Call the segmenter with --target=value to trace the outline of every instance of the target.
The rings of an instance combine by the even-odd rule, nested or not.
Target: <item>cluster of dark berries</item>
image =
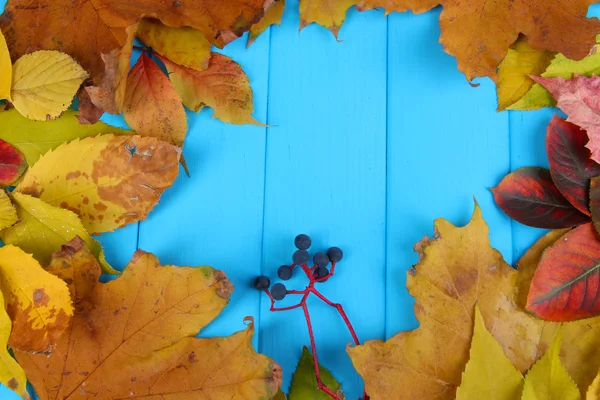
[[[310,280],[309,287],[313,287],[314,283],[324,282],[333,275],[335,264],[343,258],[343,253],[341,249],[337,247],[332,247],[328,249],[326,253],[322,252],[317,252],[313,257],[313,267],[308,267],[310,256],[308,250],[312,243],[311,238],[305,234],[301,234],[295,237],[294,243],[297,249],[292,256],[293,265],[283,265],[277,269],[277,274],[280,279],[285,281],[291,279],[295,267],[300,266]],[[274,300],[283,300],[288,292],[284,284],[280,283],[276,283],[271,288],[269,292]],[[267,291],[270,285],[270,279],[266,276],[262,275],[257,277],[254,281],[254,288]],[[332,267],[331,272],[328,267],[331,262]]]

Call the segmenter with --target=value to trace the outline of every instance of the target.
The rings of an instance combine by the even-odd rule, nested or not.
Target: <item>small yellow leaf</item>
[[[12,226],[18,222],[18,216],[15,208],[12,203],[10,199],[4,190],[0,189],[0,231],[8,227]]]
[[[0,30],[0,99],[6,99],[10,97],[10,90],[12,83],[12,65],[9,52],[5,38],[2,32]]]
[[[590,387],[588,389],[586,396],[586,400],[599,400],[600,398],[600,373],[599,373],[592,383]]]
[[[336,38],[342,25],[345,20],[348,9],[357,2],[354,0],[302,0],[299,5],[300,13],[300,29],[302,29],[311,23],[316,23],[330,30]]]
[[[523,386],[523,377],[506,356],[502,348],[486,328],[479,307],[476,303],[475,310],[474,330],[470,352],[470,358],[462,375],[462,381],[457,390],[457,400],[474,400],[478,399],[513,400],[518,398]]]
[[[155,51],[177,64],[197,70],[203,70],[208,67],[211,54],[211,44],[204,36],[201,31],[188,27],[175,28],[166,26],[156,19],[143,19],[139,24],[137,35],[138,38]]]
[[[560,358],[560,352],[563,334],[562,329],[560,327],[552,344],[544,356],[535,363],[527,374],[525,380],[522,400],[580,400],[580,393],[578,388],[562,364]]]
[[[70,105],[81,84],[88,77],[88,73],[72,58],[68,55],[57,51],[41,50],[23,56],[16,61],[13,67],[13,81],[11,95],[13,104],[19,112],[30,119],[42,121],[53,119],[61,115]]]
[[[7,349],[7,345],[12,328],[11,321],[5,309],[4,300],[0,294],[0,383],[13,390],[25,400],[29,400],[30,397],[26,389],[27,379],[23,370],[20,366],[10,354]]]
[[[507,54],[498,67],[498,79],[497,83],[498,103],[498,110],[502,110],[510,106],[523,97],[535,83],[530,77],[530,75],[540,75],[550,64],[556,53],[544,50],[536,50],[531,47],[526,37],[521,35],[515,44],[509,49]]]
[[[38,352],[50,352],[60,336],[65,332],[73,315],[73,310],[69,290],[65,282],[59,278],[45,271],[33,257],[17,247],[10,245],[0,248],[0,287],[6,303],[6,309],[13,323],[9,341],[10,346],[21,351]]]
[[[256,39],[259,36],[271,25],[280,25],[284,10],[285,6],[285,0],[278,0],[268,9],[262,19],[251,27],[248,38],[247,44],[248,48]]]
[[[13,192],[12,196],[20,221],[15,225],[0,231],[0,237],[6,245],[11,244],[19,247],[30,254],[44,266],[48,265],[54,251],[58,251],[60,247],[76,236],[80,237],[87,243],[91,250],[101,261],[104,272],[114,274],[119,272],[110,267],[104,260],[102,248],[98,242],[89,236],[76,214],[68,210],[52,206],[41,200],[18,192]]]

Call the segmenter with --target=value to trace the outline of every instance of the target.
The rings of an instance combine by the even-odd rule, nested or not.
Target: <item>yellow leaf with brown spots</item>
[[[37,197],[52,205],[73,211],[80,217],[84,227],[89,233],[107,232],[131,223],[145,219],[147,215],[158,202],[163,191],[172,185],[178,173],[178,166],[181,150],[177,147],[154,138],[134,135],[128,136],[119,136],[107,134],[73,141],[46,153],[33,167],[28,170],[15,191]]]
[[[539,320],[526,313],[517,303],[518,289],[527,285],[519,280],[532,275],[524,271],[518,272],[505,263],[500,253],[491,247],[488,235],[489,230],[477,205],[470,224],[459,228],[444,220],[435,220],[435,239],[425,239],[414,247],[420,251],[421,261],[409,272],[407,280],[408,291],[416,298],[415,312],[421,326],[413,331],[398,333],[386,342],[372,341],[348,350],[355,367],[365,380],[367,392],[372,398],[393,398],[401,391],[407,398],[424,399],[454,399],[457,387],[461,381],[461,374],[468,360],[473,326],[473,308],[477,301],[486,326],[514,366],[522,372],[526,371],[546,350],[554,338],[558,325]],[[588,387],[598,371],[600,331],[588,321],[564,325],[565,348],[570,351],[563,354],[563,362],[572,377],[583,387]],[[535,261],[535,255],[529,254],[527,258]]]
[[[257,23],[252,26],[248,36],[247,47],[249,47],[256,39],[259,36],[271,25],[280,25],[284,10],[285,6],[285,0],[276,0],[275,4],[270,7],[265,13],[264,17]]]
[[[175,28],[166,26],[156,19],[142,19],[137,30],[137,37],[150,47],[155,51],[177,64],[200,71],[206,69],[208,66],[211,55],[211,44],[200,31],[193,28],[187,27]]]
[[[56,254],[49,270],[61,277],[68,283],[75,306],[75,314],[67,333],[62,336],[49,357],[16,352],[17,359],[23,367],[41,400],[60,399],[70,400],[96,397],[99,392],[103,400],[135,398],[180,400],[193,399],[272,399],[281,383],[281,368],[265,356],[256,353],[252,347],[253,323],[245,330],[226,337],[201,339],[193,337],[217,316],[227,304],[233,288],[224,274],[209,267],[185,267],[161,266],[156,256],[140,251],[136,252],[121,276],[110,283],[98,283],[100,270],[95,260],[79,240],[74,240]]]
[[[227,123],[240,124],[260,124],[252,115],[254,110],[253,95],[249,80],[241,66],[230,58],[218,53],[213,53],[208,68],[203,71],[197,71],[177,65],[164,57],[160,57],[167,69],[169,77],[185,106],[190,109],[197,112],[206,106],[211,107],[214,111],[213,117]]]
[[[57,342],[59,338],[66,330],[73,315],[73,309],[69,291],[64,281],[45,271],[33,257],[17,247],[8,245],[0,248],[0,286],[6,305],[6,309],[13,323],[9,341],[11,348],[26,352],[48,353]]]
[[[11,321],[5,309],[4,299],[0,295],[0,383],[11,389],[21,396],[23,400],[31,400],[26,388],[27,379],[23,370],[7,350],[7,345],[12,326]]]
[[[3,189],[0,189],[0,231],[13,225],[17,223],[19,219],[15,208],[7,194]]]
[[[37,198],[14,191],[11,195],[16,210],[19,222],[10,227],[0,231],[0,237],[4,243],[14,245],[29,253],[44,266],[48,265],[53,252],[57,251],[61,246],[77,236],[83,238],[93,252],[100,259],[104,273],[116,274],[120,273],[115,270],[106,262],[102,248],[98,241],[92,238],[84,228],[78,216],[71,211],[50,205]]]

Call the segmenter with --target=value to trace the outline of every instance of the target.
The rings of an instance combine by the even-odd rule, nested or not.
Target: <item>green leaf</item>
[[[0,138],[13,145],[25,156],[27,163],[31,166],[44,154],[48,151],[56,148],[63,143],[71,141],[77,138],[83,138],[100,134],[112,133],[119,134],[132,134],[134,131],[128,131],[113,127],[100,122],[92,125],[79,123],[76,112],[71,110],[66,111],[59,119],[41,122],[29,120],[21,115],[16,109],[0,112]]]
[[[302,355],[292,379],[288,400],[331,400],[331,397],[324,392],[317,389],[317,385],[315,372],[314,361],[313,357],[307,347],[303,347]],[[345,397],[341,391],[341,386],[327,369],[319,366],[319,369],[322,382],[330,389],[339,395],[343,398]]]

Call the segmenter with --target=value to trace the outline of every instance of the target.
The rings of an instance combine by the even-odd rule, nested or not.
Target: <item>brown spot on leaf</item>
[[[35,307],[45,306],[47,305],[50,299],[46,292],[44,288],[39,288],[34,291],[33,295],[33,299]]]
[[[79,171],[71,171],[73,172],[69,172],[66,176],[66,180],[75,179],[81,176],[81,172]]]
[[[12,377],[7,383],[7,385],[10,389],[15,390],[19,387],[19,384],[16,378]]]

